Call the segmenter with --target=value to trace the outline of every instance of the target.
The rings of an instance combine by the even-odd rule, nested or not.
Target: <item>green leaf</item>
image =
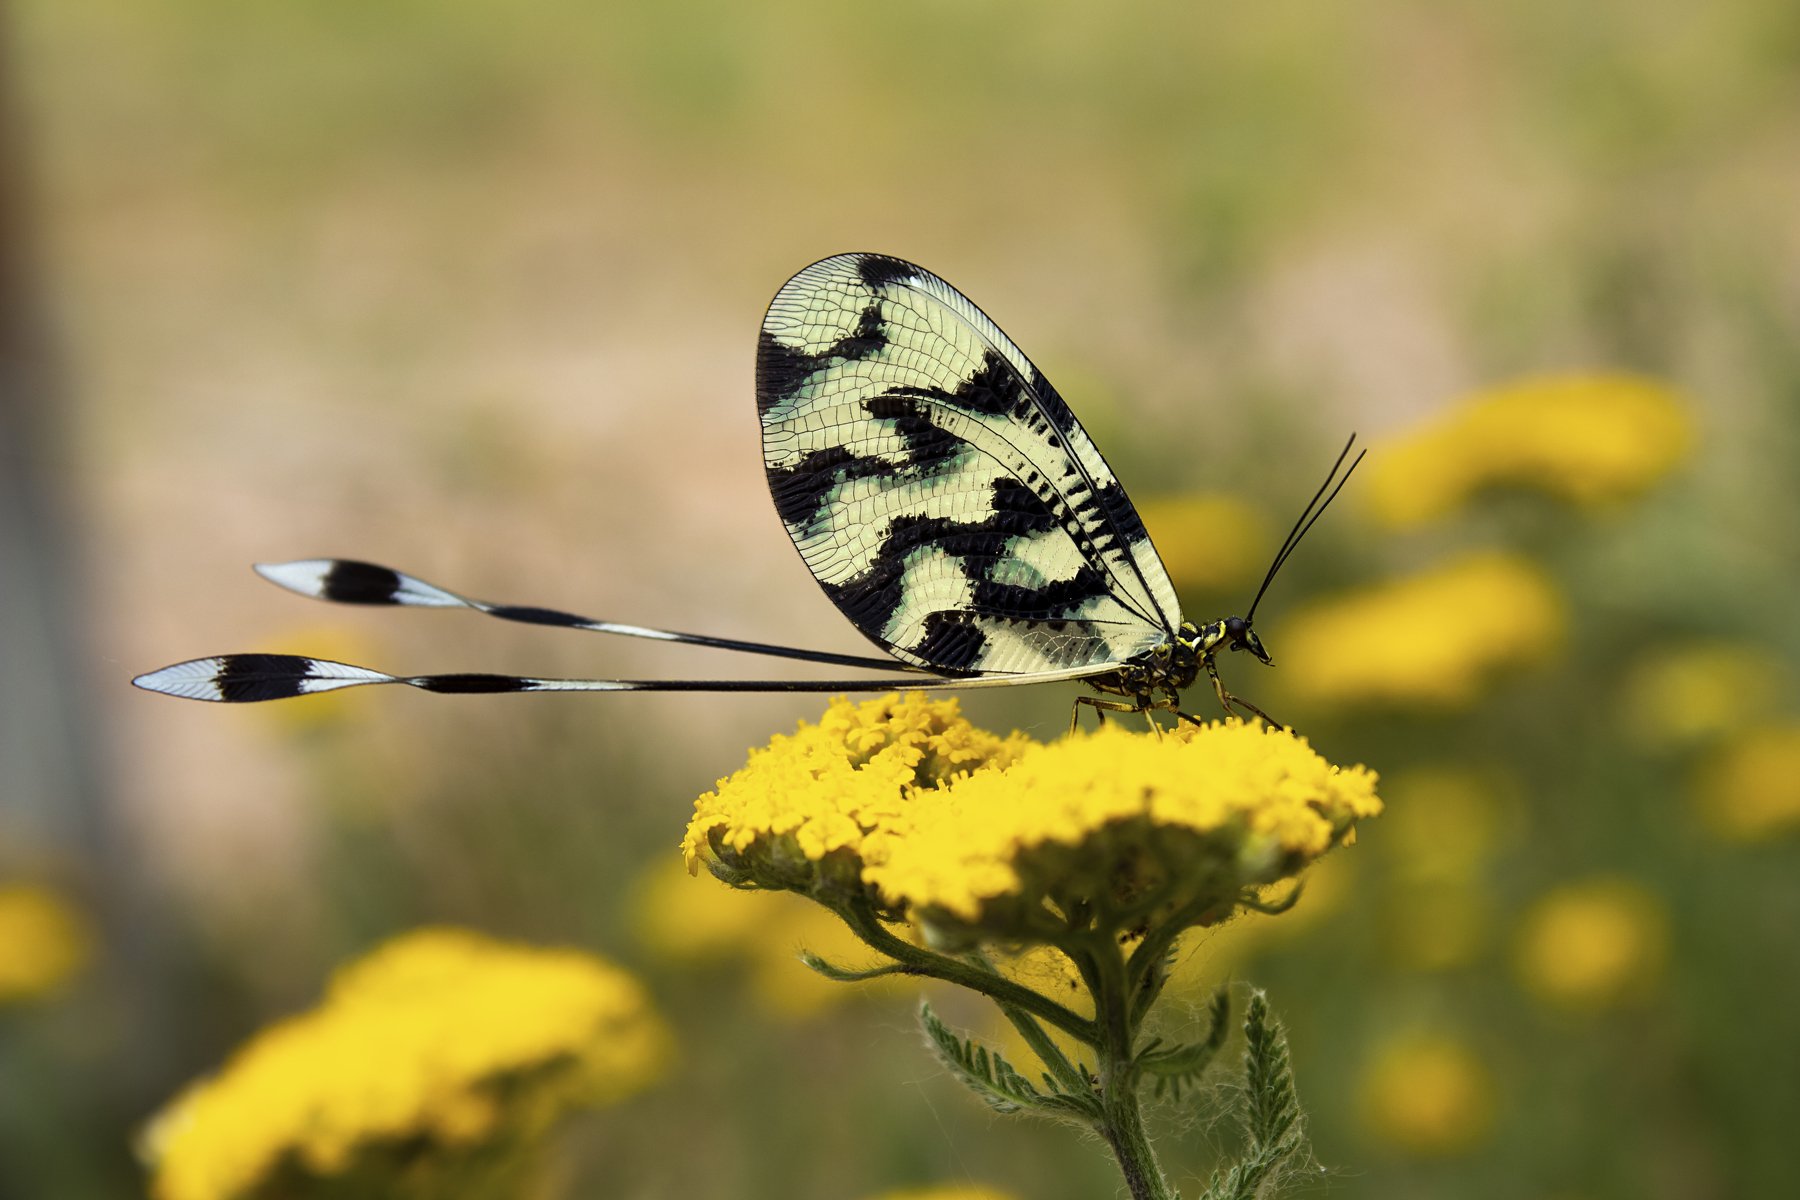
[[[991,1051],[974,1040],[960,1036],[941,1021],[927,1004],[921,1004],[920,1019],[929,1043],[941,1062],[968,1087],[997,1112],[1008,1113],[1031,1110],[1051,1115],[1094,1120],[1100,1115],[1096,1098],[1066,1093],[1056,1088],[1051,1077],[1045,1075],[1046,1091],[1040,1091],[997,1052]]]
[[[1203,1200],[1254,1200],[1294,1157],[1303,1152],[1306,1142],[1286,1039],[1280,1025],[1271,1018],[1264,993],[1254,991],[1246,1011],[1244,1030],[1246,1045],[1244,1057],[1245,1087],[1244,1110],[1239,1117],[1246,1143],[1238,1162],[1222,1174],[1214,1173]]]
[[[1137,1063],[1142,1072],[1154,1080],[1153,1094],[1160,1098],[1166,1093],[1179,1100],[1184,1088],[1196,1083],[1211,1065],[1227,1039],[1230,1002],[1228,990],[1220,987],[1210,1002],[1210,1028],[1204,1040],[1164,1048],[1157,1042],[1150,1043],[1138,1055]]]
[[[799,956],[803,964],[823,977],[836,982],[857,982],[890,976],[915,974],[905,964],[887,964],[867,969],[853,969],[838,966],[808,951],[802,951]]]

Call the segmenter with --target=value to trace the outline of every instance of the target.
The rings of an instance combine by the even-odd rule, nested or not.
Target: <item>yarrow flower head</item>
[[[32,883],[0,886],[0,1005],[46,998],[63,988],[80,970],[90,957],[92,938],[86,920],[54,892]]]
[[[567,1110],[618,1101],[657,1077],[669,1054],[671,1038],[633,977],[585,952],[514,945],[458,929],[432,928],[402,936],[337,973],[321,1006],[267,1028],[240,1049],[220,1073],[193,1086],[157,1115],[147,1130],[142,1148],[155,1173],[152,1192],[160,1200],[220,1200],[297,1194],[328,1179],[358,1179],[383,1195],[467,1196],[477,1162],[487,1171],[525,1148]]]
[[[888,907],[906,910],[943,942],[1056,938],[1090,922],[1122,931],[1177,917],[1189,924],[1211,924],[1232,915],[1247,890],[1293,875],[1346,837],[1360,818],[1380,811],[1371,772],[1334,768],[1292,733],[1233,721],[1198,727],[1184,725],[1162,736],[1127,732],[1116,725],[1032,750],[1009,767],[977,773],[916,793],[903,818],[873,840],[864,874]]]
[[[1414,707],[1464,706],[1478,697],[1498,672],[1545,657],[1560,639],[1565,621],[1563,601],[1539,568],[1516,555],[1487,551],[1468,554],[1419,573],[1324,602],[1298,615],[1279,635],[1289,661],[1304,666],[1285,680],[1298,698],[1323,705],[1375,702]]]
[[[883,959],[877,966],[853,968],[804,955],[816,972],[841,983],[896,976],[944,981],[992,998],[1043,1069],[1034,1083],[1002,1054],[952,1030],[923,1005],[920,1024],[944,1067],[1000,1112],[1032,1111],[1085,1125],[1102,1137],[1139,1200],[1172,1198],[1144,1135],[1139,1092],[1190,1086],[1206,1072],[1226,1039],[1230,997],[1222,991],[1211,1001],[1212,1028],[1198,1040],[1143,1040],[1144,1025],[1171,976],[1176,941],[1185,930],[1223,921],[1242,908],[1274,910],[1266,891],[1352,838],[1358,821],[1381,812],[1372,771],[1333,766],[1291,732],[1236,720],[1133,733],[1117,724],[1049,744],[981,731],[960,716],[955,699],[931,700],[914,693],[857,704],[836,700],[820,722],[774,740],[698,802],[683,844],[690,871],[702,863],[727,884],[803,894],[827,908]],[[1305,1155],[1284,1037],[1259,993],[1246,1005],[1243,1104],[1254,1151],[1232,1169],[1253,1188],[1283,1164]]]
[[[1358,819],[1380,812],[1371,771],[1333,767],[1290,732],[1232,721],[1159,733],[1130,733],[1116,725],[1049,745],[986,734],[958,716],[955,701],[910,698],[835,704],[820,724],[776,741],[698,802],[685,845],[691,864],[703,858],[727,881],[867,898],[885,919],[918,921],[941,945],[1046,940],[1096,927],[1120,931],[1179,916],[1189,926],[1229,917],[1248,890],[1294,874],[1350,835]]]
[[[768,747],[753,752],[746,766],[699,799],[682,846],[691,871],[705,857],[721,877],[766,887],[808,891],[824,886],[858,889],[865,839],[903,819],[905,801],[916,790],[933,788],[978,768],[1003,766],[1015,760],[1029,742],[1019,733],[1004,739],[975,727],[959,716],[955,700],[933,700],[917,692],[855,704],[838,702],[815,724],[802,722],[796,734],[775,737]]]
[[[1533,488],[1575,504],[1592,507],[1633,497],[1666,475],[1689,455],[1694,437],[1691,418],[1677,393],[1654,381],[1623,374],[1595,373],[1535,377],[1468,397],[1442,419],[1384,448],[1371,462],[1366,484],[1368,502],[1378,518],[1393,527],[1419,526],[1455,512],[1475,493],[1497,485]]]

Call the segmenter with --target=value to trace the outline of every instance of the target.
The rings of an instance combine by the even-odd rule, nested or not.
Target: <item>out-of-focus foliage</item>
[[[378,667],[637,676],[769,673],[768,665],[431,613],[324,611],[261,586],[243,564],[325,552],[392,562],[476,595],[761,640],[859,648],[789,549],[764,496],[749,384],[757,318],[782,278],[823,254],[862,248],[913,257],[969,292],[1055,380],[1136,497],[1197,621],[1244,609],[1278,539],[1352,429],[1372,454],[1257,609],[1276,669],[1226,656],[1228,685],[1300,730],[1324,756],[1380,770],[1387,813],[1306,876],[1292,912],[1238,918],[1184,947],[1176,983],[1196,1008],[1227,978],[1261,985],[1287,1028],[1315,1151],[1336,1196],[1672,1200],[1790,1192],[1800,1050],[1800,766],[1793,602],[1800,589],[1800,296],[1800,8],[1784,0],[1203,5],[726,3],[257,5],[26,0],[10,7],[5,80],[18,96],[39,319],[55,330],[73,402],[57,463],[80,513],[96,711],[84,715],[112,802],[47,835],[0,777],[0,878],[65,880],[90,924],[86,968],[0,1014],[0,1193],[89,1200],[144,1192],[131,1147],[149,1115],[280,1017],[311,1005],[334,968],[407,929],[445,921],[532,943],[580,944],[638,970],[683,1047],[660,1088],[568,1123],[538,1151],[544,1193],[824,1200],[972,1179],[1024,1196],[1106,1194],[1107,1164],[1049,1130],[992,1122],[932,1067],[907,1027],[911,988],[807,1003],[774,1000],[801,947],[833,958],[829,935],[744,895],[738,916],[635,883],[674,858],[690,801],[823,698],[470,699],[355,694],[238,713],[129,694],[127,676],[195,653],[321,649]],[[1073,688],[970,700],[981,726],[1055,736]],[[1177,1104],[1151,1116],[1175,1177],[1196,1192],[1213,1134]],[[28,960],[0,933],[0,976]]]

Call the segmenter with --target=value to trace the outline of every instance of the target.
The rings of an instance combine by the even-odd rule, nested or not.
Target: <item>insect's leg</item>
[[[1276,720],[1257,706],[1235,695],[1227,693],[1228,703],[1236,705],[1259,717],[1272,728],[1282,730],[1289,729],[1286,725]]]
[[[1178,726],[1181,721],[1186,721],[1197,726],[1204,724],[1199,718],[1182,710],[1180,706],[1181,696],[1172,688],[1168,688],[1165,697],[1159,706],[1167,708],[1175,714]]]
[[[1239,715],[1232,706],[1235,705],[1260,718],[1273,728],[1286,729],[1287,727],[1250,702],[1227,691],[1213,664],[1209,661],[1206,665],[1217,696],[1228,715],[1235,716]]]
[[[1136,698],[1145,717],[1152,730],[1160,741],[1163,731],[1159,723],[1154,720],[1153,712],[1158,709],[1167,709],[1178,712],[1177,704],[1172,697],[1166,697],[1154,700],[1148,695],[1141,695]]]
[[[1236,715],[1231,707],[1231,697],[1226,691],[1215,665],[1209,657],[1205,663],[1206,668],[1218,699],[1228,716]]]
[[[1077,728],[1080,707],[1084,705],[1093,708],[1100,726],[1104,726],[1105,712],[1134,712],[1143,711],[1146,706],[1117,700],[1112,700],[1101,697],[1083,695],[1076,698],[1072,705],[1069,731],[1071,735]]]

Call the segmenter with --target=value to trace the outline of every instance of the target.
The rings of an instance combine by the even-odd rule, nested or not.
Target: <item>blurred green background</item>
[[[1311,1191],[1345,1197],[1763,1197],[1787,1192],[1800,1102],[1800,875],[1793,793],[1800,424],[1800,6],[1778,0],[1203,5],[1172,3],[648,4],[26,0],[5,6],[6,508],[0,639],[0,884],[47,889],[75,912],[69,978],[0,1006],[0,1195],[72,1198],[143,1194],[130,1145],[147,1116],[269,1020],[312,1004],[334,964],[427,921],[591,948],[641,972],[678,1032],[682,1059],[655,1092],[570,1126],[546,1195],[845,1198],[928,1181],[985,1181],[1029,1197],[1115,1195],[1117,1180],[1098,1146],[978,1108],[922,1050],[904,994],[774,1006],[741,962],[682,960],[645,929],[645,875],[673,856],[692,798],[823,699],[678,696],[461,700],[379,692],[261,710],[178,705],[127,688],[135,672],[221,650],[299,649],[395,669],[602,675],[763,674],[762,663],[501,626],[462,614],[329,610],[264,586],[246,564],[333,553],[389,563],[470,594],[716,634],[857,652],[858,640],[798,563],[765,498],[749,384],[757,320],[782,280],[827,253],[878,249],[926,264],[980,303],[1058,384],[1139,501],[1226,492],[1261,516],[1249,562],[1197,580],[1184,599],[1197,620],[1242,606],[1277,538],[1351,428],[1383,445],[1484,387],[1551,371],[1633,371],[1678,390],[1698,435],[1691,457],[1647,493],[1597,513],[1510,494],[1420,531],[1385,527],[1347,490],[1262,610],[1276,672],[1230,663],[1235,687],[1297,723],[1329,757],[1382,770],[1390,806],[1292,914],[1194,947],[1196,976],[1256,980],[1289,1025],[1322,1175]],[[1488,546],[1537,564],[1566,614],[1555,646],[1460,705],[1309,702],[1280,623],[1309,603]],[[1068,688],[971,701],[980,722],[1054,737],[1067,720]],[[1158,1117],[1168,1166],[1203,1173],[1217,1131],[1176,1107]],[[1556,982],[1554,966],[1596,944],[1624,964],[1597,986]],[[1761,787],[1776,819],[1722,824],[1706,797]],[[1754,683],[1723,685],[1708,664],[1654,674],[1700,639]]]

